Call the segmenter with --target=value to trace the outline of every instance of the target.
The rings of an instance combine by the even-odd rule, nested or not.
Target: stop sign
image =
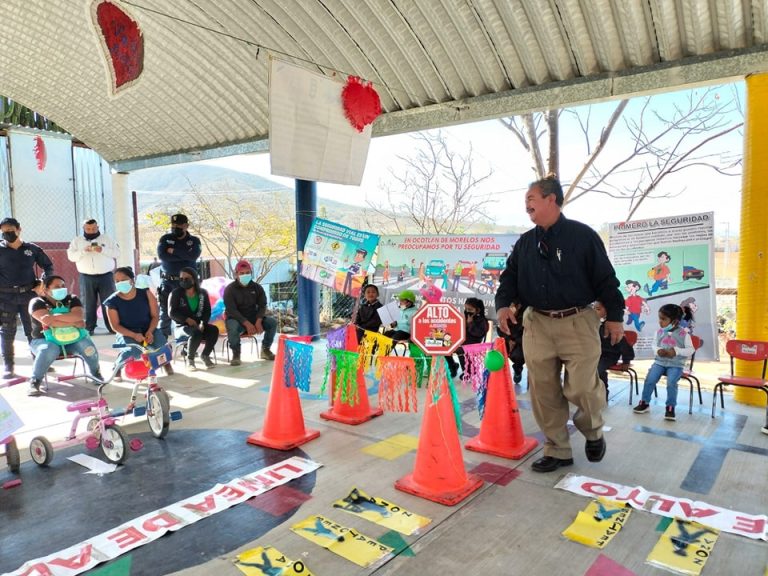
[[[459,348],[465,339],[465,319],[463,314],[452,305],[444,303],[428,303],[420,308],[412,318],[411,333],[411,338],[426,354],[431,355],[449,356]]]

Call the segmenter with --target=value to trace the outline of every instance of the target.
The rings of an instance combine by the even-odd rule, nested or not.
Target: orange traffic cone
[[[445,365],[442,359],[433,358],[432,367],[433,377],[438,379],[439,396],[436,400],[429,386],[427,389],[427,403],[421,429],[414,471],[394,483],[396,489],[449,506],[457,504],[483,485],[483,480],[479,477],[466,472],[453,409],[452,401],[445,373]]]
[[[362,361],[357,373],[357,378],[359,401],[353,405],[349,405],[341,400],[341,394],[337,393],[335,372],[331,372],[331,381],[330,392],[333,402],[330,409],[320,414],[322,419],[337,421],[350,425],[358,425],[383,414],[383,410],[379,408],[373,409],[370,405],[363,368]],[[358,351],[357,331],[353,325],[349,325],[346,330],[345,339],[345,349],[349,351]]]
[[[504,357],[504,366],[499,370],[490,372],[486,395],[485,412],[481,423],[479,435],[469,441],[465,445],[466,449],[511,459],[519,459],[533,450],[538,444],[536,439],[524,435],[509,368],[505,344],[503,338],[498,338],[495,343],[495,350],[499,351]]]
[[[277,355],[275,359],[270,391],[263,428],[259,431],[253,433],[247,439],[248,443],[281,450],[290,450],[319,436],[321,432],[317,430],[305,429],[303,414],[297,388],[293,385],[287,386],[284,380],[282,367],[285,361],[285,335],[279,335]],[[294,338],[302,342],[301,338]]]

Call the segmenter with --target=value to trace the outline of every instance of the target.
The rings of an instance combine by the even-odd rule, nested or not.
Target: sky
[[[479,191],[495,199],[497,206],[492,210],[499,225],[529,226],[530,222],[524,210],[524,193],[534,176],[528,155],[510,132],[497,119],[441,129],[455,150],[466,152],[471,144],[476,170],[491,169],[493,173]],[[736,235],[739,225],[742,181],[740,176],[723,176],[710,168],[696,167],[663,179],[658,190],[665,198],[646,200],[632,218],[638,219],[703,212],[715,212],[716,233]],[[382,187],[391,177],[390,171],[402,171],[402,162],[397,156],[408,155],[417,146],[411,134],[377,137],[371,140],[363,181],[359,187],[317,183],[318,197],[365,207],[366,200],[380,198]],[[624,221],[628,213],[628,202],[597,194],[589,194],[565,207],[565,216],[585,222],[597,228],[606,223]],[[565,185],[582,167],[586,154],[585,137],[573,117],[561,117],[560,178]],[[744,97],[743,81],[706,92],[706,88],[654,96],[651,106],[656,114],[671,115],[676,107],[684,108],[688,98],[704,96],[721,104],[734,98],[743,104]],[[256,174],[293,188],[294,180],[271,175],[269,154],[236,156],[205,161],[205,163]],[[743,147],[743,131],[737,130],[701,149],[697,156],[708,162],[726,162],[740,157]],[[601,161],[609,165],[624,155],[633,141],[624,123],[620,122],[615,129]],[[593,145],[601,127],[616,107],[616,101],[591,106],[589,116]],[[645,99],[633,99],[622,117],[627,120],[638,119]],[[622,185],[632,185],[638,178],[638,170],[628,170],[619,175]],[[646,114],[644,124],[650,133],[659,125],[652,114]],[[726,117],[730,125],[741,120],[741,115],[733,113]],[[587,117],[587,106],[579,109],[582,120]]]

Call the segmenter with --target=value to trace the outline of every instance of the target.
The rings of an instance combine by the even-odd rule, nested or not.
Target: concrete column
[[[746,107],[741,218],[739,253],[739,268],[736,325],[738,339],[768,341],[768,227],[765,220],[768,209],[768,113],[768,74],[750,75],[746,80],[747,103]],[[735,387],[734,400],[744,403],[765,406],[765,395],[761,391]],[[737,362],[738,375],[761,377],[760,368],[751,363]]]
[[[127,173],[116,173],[111,175],[112,183],[112,203],[114,218],[114,237],[120,248],[120,252],[117,262],[117,266],[136,266],[135,256],[137,248],[135,244],[135,232],[132,201],[131,193],[127,189]]]

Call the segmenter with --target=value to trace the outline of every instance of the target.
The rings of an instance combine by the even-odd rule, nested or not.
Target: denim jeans
[[[683,373],[683,367],[666,367],[656,363],[653,363],[648,372],[645,379],[641,398],[643,402],[650,403],[651,398],[654,388],[662,376],[666,374],[667,382],[667,393],[666,406],[676,407],[677,402],[678,382]]]
[[[141,350],[131,347],[121,349],[121,350],[116,360],[116,365],[121,365],[130,358],[138,359],[141,355]],[[153,343],[149,346],[154,349],[159,348],[165,345],[167,341],[165,337],[158,327],[153,331]],[[121,334],[116,334],[115,344],[124,344],[129,343],[141,345],[143,343],[137,341],[132,338],[126,337]]]
[[[227,333],[227,337],[228,343],[233,352],[240,353],[240,337],[246,330],[240,322],[232,318],[227,318],[225,322]],[[273,342],[277,328],[277,323],[274,317],[266,316],[262,318],[262,326],[264,330],[263,348],[269,349]]]
[[[108,316],[102,302],[108,297],[115,292],[115,286],[112,272],[98,275],[79,274],[80,293],[85,313],[85,327],[89,332],[94,330],[97,324],[97,307],[101,302],[102,306],[102,316],[105,326],[109,331],[111,329],[108,323]]]
[[[38,339],[33,339],[30,344],[31,350],[35,357],[33,368],[33,378],[39,380],[43,379],[48,369],[52,364],[62,353],[62,346],[42,338]],[[63,347],[67,356],[80,356],[85,362],[91,375],[99,377],[100,371],[98,351],[90,338],[84,338],[81,340],[72,344],[68,344]]]

